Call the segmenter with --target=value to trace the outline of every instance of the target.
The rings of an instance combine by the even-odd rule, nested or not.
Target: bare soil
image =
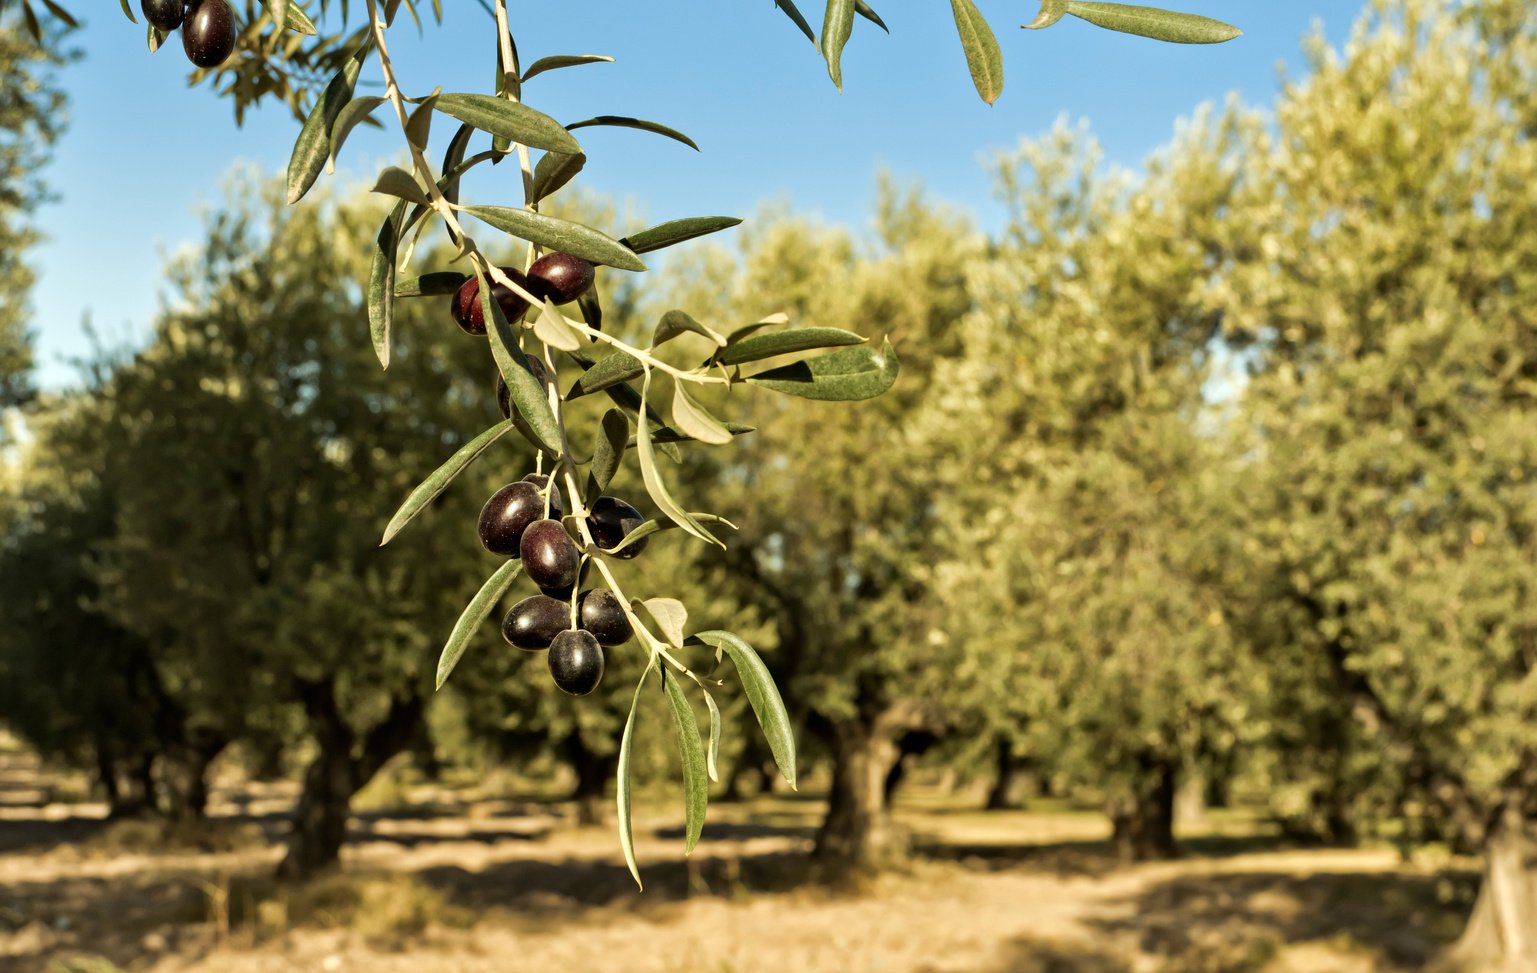
[[[357,817],[340,874],[295,890],[270,883],[286,792],[223,794],[211,827],[196,836],[166,836],[150,824],[103,824],[100,807],[86,804],[0,807],[0,969],[8,973],[367,971],[374,973],[457,971],[681,973],[874,973],[1389,973],[1416,970],[1456,934],[1472,900],[1473,863],[1405,863],[1391,849],[1311,850],[1282,847],[1244,814],[1214,813],[1184,833],[1185,859],[1123,867],[1108,856],[1104,821],[1093,813],[1057,808],[981,813],[957,798],[920,790],[903,800],[898,816],[912,834],[915,852],[910,869],[854,884],[824,882],[807,857],[821,802],[798,795],[713,807],[701,847],[685,861],[677,809],[669,802],[642,807],[636,837],[646,890],[639,893],[625,870],[611,828],[576,828],[570,807],[514,798],[392,795],[387,805]]]

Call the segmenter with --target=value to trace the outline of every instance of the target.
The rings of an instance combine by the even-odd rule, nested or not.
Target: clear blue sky
[[[1234,22],[1246,35],[1224,45],[1185,48],[1107,32],[1069,18],[1045,32],[1020,31],[1036,4],[980,0],[1004,48],[1006,85],[1000,102],[989,108],[974,95],[946,3],[893,0],[875,4],[893,32],[888,37],[860,19],[844,57],[845,92],[834,89],[816,51],[768,1],[679,0],[646,5],[608,0],[535,4],[513,0],[512,19],[523,62],[554,53],[601,53],[617,61],[556,71],[529,82],[526,100],[564,122],[599,114],[635,115],[667,123],[693,136],[703,153],[642,132],[588,128],[580,136],[591,161],[579,180],[593,190],[634,201],[651,220],[709,214],[749,215],[761,201],[776,197],[831,222],[864,226],[876,173],[884,168],[973,213],[985,227],[999,222],[981,159],[1048,129],[1059,116],[1088,119],[1112,162],[1133,165],[1169,138],[1176,120],[1236,89],[1249,104],[1270,105],[1281,75],[1301,70],[1300,39],[1317,21],[1335,44],[1343,40],[1362,5],[1358,0],[1186,0],[1168,5]],[[60,199],[41,214],[49,239],[34,259],[42,274],[34,296],[40,382],[53,388],[74,379],[65,359],[85,353],[84,316],[113,342],[143,337],[164,295],[159,273],[167,255],[200,239],[201,214],[216,198],[225,172],[242,161],[277,174],[285,167],[298,126],[280,105],[249,114],[237,129],[229,106],[206,87],[186,88],[187,65],[175,40],[153,57],[145,51],[143,28],[129,23],[109,0],[72,3],[88,19],[74,41],[86,56],[61,75],[71,99],[71,122],[47,177]],[[419,36],[404,14],[390,35],[399,75],[406,92],[490,90],[495,30],[473,0],[448,0],[445,23]],[[342,169],[361,181],[395,158],[400,136],[392,124],[384,133],[360,128],[345,146]],[[511,179],[507,198],[476,201],[516,205]],[[376,63],[369,62],[363,79],[378,79]]]

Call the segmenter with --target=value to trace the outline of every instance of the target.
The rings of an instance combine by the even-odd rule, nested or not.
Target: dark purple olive
[[[166,33],[170,33],[180,27],[183,21],[185,4],[184,0],[141,0],[141,10],[149,24]]]
[[[184,51],[189,60],[199,68],[212,68],[220,66],[229,58],[235,47],[238,31],[233,13],[226,0],[192,0],[181,29]]]
[[[465,333],[482,337],[488,332],[479,292],[479,278],[472,276],[461,286],[452,299],[451,312],[454,319]],[[528,302],[501,283],[492,281],[492,292],[506,318],[510,323],[518,321],[528,309]],[[502,271],[516,283],[527,288],[527,280],[521,271],[512,267],[501,267]]]
[[[572,628],[572,615],[569,601],[562,601],[543,595],[534,595],[515,604],[505,617],[502,628],[503,637],[511,644],[520,648],[536,651],[548,648],[554,638],[562,632]]]
[[[582,592],[578,603],[580,628],[593,634],[600,644],[607,646],[617,646],[626,642],[633,636],[633,629],[618,598],[608,589],[595,589]]]
[[[589,261],[567,254],[555,252],[547,254],[537,260],[529,269],[531,292],[536,296],[547,299],[558,305],[575,301],[593,285],[595,273],[594,267]]]
[[[510,392],[502,375],[498,372],[496,376],[496,394],[500,411],[504,418],[510,419],[512,415]],[[529,364],[531,373],[541,386],[547,385],[547,372],[543,364],[539,359],[529,356],[527,360]]]
[[[634,529],[644,523],[645,519],[636,508],[621,500],[607,496],[600,496],[594,503],[588,519],[588,526],[597,545],[605,550],[616,546]],[[649,542],[649,538],[643,538],[612,556],[622,559],[633,559],[641,554]]]
[[[529,525],[545,517],[545,501],[538,485],[523,480],[503,486],[484,505],[479,518],[478,529],[481,542],[488,551],[505,557],[520,558],[521,541]],[[551,495],[551,514],[557,518],[563,516],[563,509],[558,490]]]
[[[542,589],[568,589],[576,584],[579,572],[580,552],[558,519],[536,520],[523,532],[520,551],[526,575]]]
[[[551,644],[547,662],[554,681],[559,688],[570,695],[585,696],[598,687],[605,669],[603,651],[595,637],[589,631],[567,630],[556,635]]]
[[[592,564],[591,560],[583,560],[581,566],[578,579],[572,584],[558,586],[540,587],[541,593],[552,598],[569,603],[574,590],[586,583]]]

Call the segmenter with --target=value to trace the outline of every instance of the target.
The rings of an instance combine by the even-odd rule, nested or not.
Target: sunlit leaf
[[[518,208],[494,206],[468,206],[461,211],[512,235],[547,248],[581,257],[591,262],[636,272],[645,271],[646,267],[630,248],[598,231],[577,223]]]
[[[739,225],[742,221],[738,218],[715,216],[689,218],[666,222],[626,237],[621,241],[637,254],[654,251]]]
[[[614,59],[608,56],[600,55],[556,55],[539,58],[522,73],[521,80],[525,82],[541,73],[556,69],[593,63],[612,63]]]
[[[330,155],[330,132],[337,118],[351,99],[355,84],[360,72],[365,51],[358,51],[330,81],[306,118],[295,144],[287,170],[287,200],[289,204],[295,203],[313,186]]]
[[[614,548],[604,549],[610,554],[622,551],[643,539],[664,530],[676,529],[679,525],[670,521],[648,520],[629,532]],[[725,518],[712,514],[700,512],[690,512],[689,516],[700,524],[715,526],[724,526],[734,530],[737,526]]]
[[[686,608],[679,599],[658,597],[639,602],[655,620],[670,645],[680,648],[683,644],[684,632],[688,615]]]
[[[710,781],[718,783],[718,763],[721,738],[721,725],[722,721],[719,709],[712,695],[707,688],[701,687],[708,711],[710,723],[709,743],[706,753],[706,768]]]
[[[425,191],[411,174],[400,168],[391,166],[382,170],[370,191],[385,194],[414,203],[425,206],[429,204],[429,199]]]
[[[820,49],[828,66],[830,77],[841,92],[842,86],[841,57],[845,45],[851,33],[855,8],[854,0],[827,0]]]
[[[1003,60],[998,42],[987,22],[972,0],[951,0],[952,12],[974,85],[980,97],[989,105],[994,104],[1003,91]]]
[[[494,359],[509,391],[510,402],[516,409],[515,415],[522,420],[520,431],[530,438],[532,443],[552,456],[559,456],[561,452],[560,429],[542,383],[534,376],[511,325],[492,295],[493,291],[482,271],[477,267],[476,272],[482,309]]]
[[[698,441],[714,445],[729,443],[733,437],[727,427],[700,404],[688,393],[685,382],[676,381],[674,385],[674,396],[672,406],[673,425],[680,431]]]
[[[385,102],[383,96],[358,96],[348,102],[338,114],[331,128],[328,150],[330,159],[335,162],[348,136],[355,127],[369,117],[372,112]]]
[[[521,571],[521,561],[509,559],[489,577],[460,615],[441,653],[436,674],[436,688],[441,689],[467,647],[471,637],[509,590]]]
[[[472,93],[445,93],[438,97],[437,110],[488,133],[536,148],[571,154],[582,152],[580,145],[567,129],[554,119],[519,102],[514,102],[491,95]]]
[[[796,747],[794,733],[782,698],[767,667],[752,647],[744,640],[730,632],[716,630],[696,633],[689,641],[707,644],[725,652],[733,661],[743,688],[781,773],[792,788],[797,788]]]
[[[819,327],[815,328],[804,328],[753,335],[732,342],[715,357],[725,365],[735,365],[798,352],[823,348],[865,344],[865,337],[843,329]]]
[[[384,532],[380,545],[388,544],[399,531],[430,503],[487,448],[512,429],[512,423],[503,421],[481,433],[458,450],[442,465],[412,490],[391,519]]]
[[[617,759],[616,799],[619,837],[622,851],[626,864],[638,887],[643,889],[634,852],[631,808],[632,802],[632,790],[630,768],[635,720],[640,694],[651,671],[649,667],[642,674],[632,698],[632,704],[623,729]]]
[[[637,416],[637,449],[643,480],[649,495],[663,513],[688,534],[724,549],[725,545],[711,534],[674,500],[665,485],[656,464],[647,415],[642,411]],[[641,395],[643,401],[648,400],[650,377],[648,373]]]
[[[391,335],[394,305],[394,287],[397,270],[396,263],[406,203],[398,203],[380,229],[373,254],[367,296],[367,304],[372,346],[382,367],[387,369],[391,359]]]
[[[810,25],[795,5],[792,0],[775,0],[776,7],[783,11],[789,18],[801,31],[812,44],[816,45],[816,37]]]
[[[1150,7],[1079,0],[1067,0],[1066,12],[1105,29],[1134,34],[1172,43],[1199,44],[1221,43],[1239,37],[1243,32],[1232,25],[1202,16]]]
[[[536,202],[550,196],[564,186],[582,170],[586,161],[586,156],[580,153],[572,154],[546,152],[534,167],[531,200]]]
[[[748,377],[747,381],[782,393],[810,399],[841,401],[853,401],[871,398],[884,393],[894,384],[899,372],[899,362],[891,344],[887,340],[879,352],[866,347],[850,348],[819,357],[782,366]]]
[[[855,12],[862,17],[874,24],[884,31],[889,34],[890,32],[888,27],[872,7],[863,0],[856,0],[855,7]]]
[[[708,799],[708,783],[704,751],[694,713],[684,693],[681,678],[658,659],[657,664],[664,690],[672,711],[678,736],[684,781],[685,805],[685,853],[689,854],[694,850],[701,836],[706,814]]]

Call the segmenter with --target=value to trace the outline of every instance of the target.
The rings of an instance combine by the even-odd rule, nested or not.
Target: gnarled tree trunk
[[[1443,969],[1474,973],[1537,973],[1537,823],[1525,818],[1514,803],[1499,816],[1486,842],[1484,878],[1466,929],[1443,963]]]
[[[1013,796],[1018,767],[1011,738],[1000,733],[994,744],[994,775],[986,798],[985,810],[1007,810],[1016,806]]]
[[[1113,842],[1120,857],[1126,861],[1145,861],[1178,857],[1178,847],[1173,835],[1174,813],[1178,782],[1178,767],[1171,759],[1148,755],[1141,760],[1142,772],[1134,783],[1132,793],[1112,803],[1109,810],[1113,826]]]
[[[301,793],[293,813],[288,850],[278,868],[279,879],[303,880],[336,866],[345,836],[351,799],[394,756],[406,748],[422,723],[423,701],[419,695],[393,699],[384,719],[365,734],[358,734],[342,716],[336,702],[334,684],[328,681],[302,684],[300,691],[319,750],[304,774]]]
[[[893,824],[886,810],[887,781],[892,769],[902,757],[898,741],[903,732],[916,726],[915,712],[906,706],[879,703],[877,694],[861,689],[855,715],[824,723],[823,732],[835,759],[827,812],[817,838],[815,856],[826,865],[841,871],[872,871],[904,859],[908,851],[905,837]]]

